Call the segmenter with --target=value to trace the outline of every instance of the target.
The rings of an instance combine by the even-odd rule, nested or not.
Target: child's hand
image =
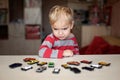
[[[73,56],[73,52],[70,50],[64,50],[63,55],[64,57],[68,57]]]

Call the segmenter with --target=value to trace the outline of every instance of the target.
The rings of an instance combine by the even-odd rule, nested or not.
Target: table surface
[[[120,59],[120,55],[76,55],[72,57],[68,57],[61,59],[53,59],[45,58],[41,58],[36,55],[5,55],[1,55],[0,58],[0,80],[31,80],[118,80],[120,75]],[[32,65],[33,69],[26,71],[21,71],[21,69],[20,67],[13,69],[9,68],[9,65],[16,62],[19,62],[23,64],[22,66],[26,66],[28,64],[24,62],[23,59],[27,57],[33,57],[40,61],[53,62],[55,63],[55,68],[60,68],[60,73],[58,74],[52,74],[53,68],[48,68],[47,66],[47,70],[41,73],[37,73],[36,70],[39,66],[35,65],[36,64]],[[61,68],[61,64],[64,64],[69,61],[80,61],[82,60],[88,60],[93,61],[93,64],[96,64],[101,61],[110,62],[111,64],[111,65],[107,67],[105,66],[102,67],[102,69],[96,69],[93,71],[82,70],[81,67],[86,66],[88,66],[88,64],[83,64],[82,62],[79,66],[75,66],[81,70],[81,73],[77,74],[69,70],[65,69],[62,66]]]

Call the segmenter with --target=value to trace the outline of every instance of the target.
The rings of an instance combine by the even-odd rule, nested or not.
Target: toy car
[[[46,62],[40,62],[36,64],[42,66],[48,63]]]
[[[54,68],[53,73],[59,73],[60,72],[60,68]]]
[[[42,72],[48,68],[44,66],[39,66],[41,67],[37,68],[36,72]]]
[[[80,65],[80,63],[76,61],[69,61],[71,62],[67,62],[67,64],[72,65],[76,65],[76,66]]]
[[[53,68],[54,66],[54,62],[49,62],[48,65],[49,68]]]
[[[62,64],[63,65],[60,65],[66,69],[67,69],[71,67],[67,65],[69,64]]]
[[[22,66],[22,63],[14,63],[8,66],[11,68],[14,68]]]
[[[89,71],[93,71],[94,69],[94,67],[88,67],[86,66],[81,68]]]
[[[31,60],[37,60],[34,58],[24,58],[23,61],[27,62]]]
[[[89,64],[93,63],[91,62],[93,61],[83,60],[79,62]]]
[[[92,64],[91,67],[98,68],[98,69],[102,68],[102,66],[98,64]]]
[[[72,67],[69,69],[75,73],[80,73],[81,71],[81,70],[75,67]]]
[[[40,62],[38,60],[31,60],[26,63],[30,65]]]
[[[32,66],[24,66],[26,67],[22,67],[21,70],[26,71],[33,68]]]
[[[104,66],[110,66],[111,63],[104,62],[100,62],[97,64]]]

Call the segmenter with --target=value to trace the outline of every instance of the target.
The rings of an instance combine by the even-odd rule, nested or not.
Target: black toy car
[[[69,69],[75,73],[80,73],[81,71],[81,70],[75,67],[72,67]]]
[[[22,63],[14,63],[8,66],[11,68],[14,68],[22,66]]]
[[[82,67],[82,69],[90,71],[93,71],[94,69],[94,67],[90,67],[84,66],[86,67]]]

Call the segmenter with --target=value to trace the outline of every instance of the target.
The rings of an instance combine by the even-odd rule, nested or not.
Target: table
[[[1,55],[0,58],[0,80],[118,80],[120,75],[120,68],[119,70],[120,64],[120,55],[76,55],[72,57],[68,57],[61,59],[55,59],[41,58],[36,55]],[[34,64],[33,66],[32,64],[33,68],[33,69],[26,71],[21,71],[20,67],[14,69],[10,69],[8,66],[13,63],[18,62],[23,63],[23,67],[24,66],[28,65],[22,60],[27,57],[33,57],[39,60],[40,61],[54,62],[55,63],[55,67],[57,67],[61,69],[60,73],[58,74],[54,74],[52,73],[53,69],[54,68],[47,68],[47,70],[41,73],[37,73],[36,70],[38,67],[38,66]],[[93,62],[93,64],[97,64],[98,62],[103,61],[109,62],[112,64],[108,67],[105,66],[101,69],[96,69],[93,71],[82,70],[81,67],[86,66],[84,65],[88,65],[89,64],[85,64],[81,63],[80,66],[76,66],[81,70],[81,73],[77,74],[74,73],[69,70],[65,69],[62,66],[61,68],[61,64],[63,64],[67,62],[68,61],[80,61],[84,59],[88,60],[92,60]]]

